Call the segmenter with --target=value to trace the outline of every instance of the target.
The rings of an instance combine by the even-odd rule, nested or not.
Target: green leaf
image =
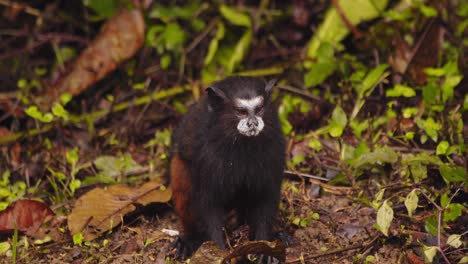
[[[83,242],[83,240],[84,238],[82,233],[80,232],[73,235],[73,244],[75,245],[77,245],[81,246]]]
[[[335,72],[337,63],[333,62],[325,62],[321,63],[316,63],[312,64],[308,72],[305,74],[304,79],[304,83],[305,87],[313,87],[317,85],[322,83],[324,81],[331,75]]]
[[[164,54],[160,59],[160,65],[162,69],[168,69],[169,66],[171,62],[171,56],[168,54]]]
[[[448,154],[447,152],[450,146],[448,142],[449,141],[441,141],[437,146],[436,150],[436,154],[439,155],[444,155]]]
[[[385,192],[385,188],[382,188],[384,189],[379,190],[377,194],[376,194],[374,199],[371,203],[371,206],[376,210],[381,207],[382,203],[382,200]]]
[[[64,106],[69,102],[72,100],[72,95],[69,93],[63,93],[65,94],[60,95],[60,100],[63,106]]]
[[[459,216],[461,216],[463,209],[464,211],[464,207],[462,204],[456,203],[452,203],[444,210],[443,215],[443,221],[445,222],[452,221],[456,220]]]
[[[428,84],[424,86],[422,91],[423,97],[424,102],[427,104],[431,104],[435,103],[438,96],[439,87],[434,83],[433,82],[429,82]]]
[[[442,126],[438,123],[431,117],[430,117],[425,120],[419,119],[418,119],[416,123],[417,123],[418,127],[422,128],[431,139],[435,142],[437,142],[438,138],[438,132],[441,128]]]
[[[3,242],[0,242],[0,255],[2,255],[6,253],[10,248],[10,243],[7,241]]]
[[[447,244],[455,248],[458,248],[463,244],[461,240],[461,235],[457,234],[452,234],[454,235],[450,235],[447,239]]]
[[[448,101],[446,100],[452,99],[454,95],[454,90],[456,86],[460,83],[463,78],[463,76],[461,75],[456,75],[454,76],[450,76],[446,77],[443,84],[442,85],[442,100],[444,103]]]
[[[69,185],[69,187],[72,193],[75,193],[75,190],[79,188],[81,185],[81,181],[77,179],[73,180],[72,180]]]
[[[161,36],[164,40],[165,44],[165,48],[168,50],[174,50],[178,49],[182,46],[185,41],[186,37],[186,34],[184,30],[180,27],[178,23],[175,22],[167,24],[165,29]]]
[[[79,158],[78,152],[78,148],[76,146],[75,148],[71,150],[66,153],[66,159],[69,164],[74,165],[78,162]]]
[[[308,44],[307,51],[307,58],[316,58],[318,48],[319,48],[322,42],[328,42],[337,47],[341,41],[350,33],[350,28],[343,20],[343,15],[352,25],[356,25],[364,21],[376,18],[382,15],[389,0],[356,0],[352,1],[346,0],[339,0],[338,3],[343,11],[345,13],[341,15],[333,6],[329,8],[325,14],[324,20],[319,26],[316,32]],[[304,66],[309,67],[307,61]]]
[[[219,43],[220,40],[224,38],[225,30],[225,28],[224,23],[218,21],[216,34],[215,36],[211,41],[209,45],[207,55],[205,56],[204,63],[205,66],[211,63],[218,49]]]
[[[116,11],[120,4],[121,0],[83,0],[83,4],[93,10],[98,15],[100,19],[107,18],[113,15],[115,11]]]
[[[313,149],[318,152],[322,149],[322,145],[320,141],[318,139],[314,138],[312,138],[308,143],[308,148],[309,146],[312,150]]]
[[[399,84],[395,85],[393,89],[390,89],[386,91],[386,96],[389,97],[401,97],[399,96],[408,97],[413,97],[417,94],[416,93],[414,89],[410,87],[405,85],[404,85]]]
[[[407,196],[404,203],[410,217],[412,217],[412,216],[414,212],[417,208],[419,199],[415,189],[411,191]]]
[[[424,5],[420,5],[419,8],[419,9],[424,16],[429,17],[434,17],[438,15],[437,9],[434,8],[429,6]]]
[[[68,120],[69,118],[69,114],[68,112],[62,105],[58,103],[54,103],[51,110],[54,115],[61,118],[65,120]]]
[[[241,63],[250,46],[251,42],[252,34],[252,30],[248,29],[237,43],[235,46],[233,51],[228,61],[227,68],[228,73],[232,73],[237,65]]]
[[[381,165],[385,163],[389,163],[391,164],[395,163],[398,159],[398,157],[394,150],[388,147],[385,147],[377,149],[373,152],[362,155],[350,164],[353,168],[358,169],[362,168],[365,166],[376,164]]]
[[[346,126],[348,120],[346,114],[342,108],[340,107],[342,106],[337,106],[334,110],[332,114],[331,122],[329,125],[329,132],[332,137],[337,137],[341,136]]]
[[[463,105],[463,109],[464,111],[468,111],[468,93],[466,96],[465,94]]]
[[[238,26],[243,26],[249,28],[251,28],[251,20],[249,16],[244,13],[223,4],[223,5],[220,6],[220,11],[223,17],[231,23]]]
[[[462,259],[457,263],[460,264],[464,264],[468,263],[468,256],[466,256],[462,257]]]
[[[458,182],[467,181],[467,174],[465,168],[461,167],[462,166],[449,165],[443,164],[439,169],[439,171],[444,180],[448,183],[454,182]]]
[[[372,88],[376,86],[380,81],[388,75],[389,74],[384,71],[388,68],[388,64],[381,64],[369,72],[366,76],[362,82],[361,86],[357,86],[357,91],[358,95],[363,95]]]
[[[386,236],[388,236],[388,231],[391,225],[391,223],[393,219],[393,210],[391,206],[389,205],[388,200],[385,200],[381,207],[379,209],[377,213],[377,224],[380,229],[381,232]]]
[[[42,112],[40,112],[37,106],[33,105],[34,106],[29,106],[29,107],[25,109],[25,113],[30,116],[36,119],[38,119],[42,118]]]
[[[415,183],[419,183],[423,180],[427,178],[427,165],[426,165],[422,162],[413,162],[408,166],[410,167],[411,175]]]
[[[433,247],[425,247],[424,250],[424,255],[426,260],[430,263],[432,263],[434,258],[438,251],[437,247],[435,246],[431,246]]]

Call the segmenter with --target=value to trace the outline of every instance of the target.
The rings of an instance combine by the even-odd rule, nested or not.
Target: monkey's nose
[[[247,122],[247,126],[250,128],[252,128],[254,126],[258,126],[258,122],[257,118],[253,117],[254,118],[248,118]]]

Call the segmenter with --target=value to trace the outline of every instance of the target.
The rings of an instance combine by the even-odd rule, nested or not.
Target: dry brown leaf
[[[15,226],[20,232],[24,232],[26,235],[31,236],[38,230],[41,225],[47,218],[55,215],[48,205],[42,202],[33,200],[18,200],[12,204],[6,209],[0,213],[0,234],[10,234],[14,232]]]
[[[136,9],[130,10],[126,9],[122,9],[113,16],[110,20],[105,23],[96,39],[84,50],[73,64],[72,68],[68,74],[47,90],[44,98],[39,103],[46,108],[50,108],[52,104],[62,93],[69,93],[73,95],[78,95],[92,85],[103,78],[110,72],[117,68],[118,64],[134,55],[144,42],[145,34],[145,24],[143,15],[140,9]]]
[[[121,185],[116,185],[105,188],[97,188],[90,191],[77,200],[71,214],[68,217],[68,227],[72,235],[81,232],[82,232],[85,240],[92,240],[100,235],[104,232],[113,228],[121,223],[124,216],[136,209],[135,204],[145,205],[156,202],[164,203],[170,200],[172,193],[171,189],[163,186],[163,180],[159,178],[145,184],[138,188],[132,188]]]

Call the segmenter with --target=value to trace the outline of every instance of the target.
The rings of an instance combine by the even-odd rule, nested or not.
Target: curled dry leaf
[[[145,27],[144,19],[141,10],[137,9],[130,10],[126,9],[122,9],[113,16],[102,28],[98,36],[93,41],[80,55],[74,63],[69,73],[48,89],[44,98],[40,103],[43,107],[50,108],[52,104],[61,94],[66,93],[73,95],[78,95],[92,85],[103,78],[117,67],[119,63],[133,56],[144,43]]]
[[[24,232],[26,235],[30,236],[34,235],[41,225],[43,223],[50,217],[55,215],[52,211],[47,204],[39,201],[31,200],[18,200],[12,204],[6,209],[0,213],[0,234],[10,234],[14,232],[15,226],[20,232]]]
[[[194,264],[217,263],[222,264],[227,262],[231,264],[230,260],[236,258],[241,257],[245,257],[250,254],[262,255],[275,257],[280,263],[284,263],[286,258],[286,247],[281,241],[277,240],[272,242],[266,241],[260,240],[262,241],[250,241],[236,247],[230,252],[220,249],[214,242],[210,241],[203,244],[197,251],[190,260],[190,263]]]
[[[162,179],[158,178],[145,184],[138,188],[132,188],[121,185],[116,185],[105,188],[97,188],[90,191],[77,200],[71,213],[68,217],[68,227],[72,235],[82,232],[85,240],[92,240],[108,230],[120,224],[124,216],[136,209],[135,204],[145,205],[157,202],[163,203],[170,200],[172,193],[171,189],[164,187]]]

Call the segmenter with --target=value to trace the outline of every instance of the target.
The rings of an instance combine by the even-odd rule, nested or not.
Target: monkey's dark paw
[[[169,247],[170,252],[171,251],[175,250],[175,252],[174,257],[179,260],[184,260],[191,256],[196,250],[199,246],[201,242],[194,240],[187,237],[179,236],[173,241]]]
[[[287,247],[291,246],[293,243],[293,239],[291,235],[285,232],[279,232],[275,234],[275,238],[278,239]]]
[[[252,262],[250,263],[263,264],[280,264],[281,262],[277,259],[274,257],[261,254],[254,254],[256,255],[251,255],[248,259]]]

